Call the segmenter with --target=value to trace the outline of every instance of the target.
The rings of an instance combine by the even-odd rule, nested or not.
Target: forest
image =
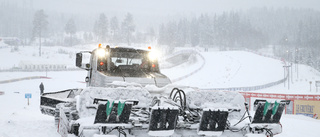
[[[139,15],[135,15],[129,12],[123,15],[112,15],[108,12],[104,12],[97,14],[67,13],[56,11],[46,11],[46,9],[35,9],[28,5],[20,6],[10,3],[0,2],[0,37],[5,38],[14,38],[19,39],[8,44],[19,46],[20,45],[41,46],[70,46],[82,44],[101,43],[108,43],[112,45],[117,45],[123,43],[130,45],[152,43],[160,47],[162,46],[169,47],[168,53],[173,47],[198,47],[215,48],[221,50],[241,50],[245,49],[256,50],[267,47],[272,46],[275,55],[283,58],[291,62],[306,64],[320,70],[320,11],[310,9],[280,8],[252,8],[248,10],[238,10],[225,11],[221,13],[206,13],[187,15],[171,16],[156,23],[147,24],[146,22],[151,22],[149,18],[144,18]],[[150,19],[157,18],[156,16]],[[14,49],[18,50],[18,47]]]

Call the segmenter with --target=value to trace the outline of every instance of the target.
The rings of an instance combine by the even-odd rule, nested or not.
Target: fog
[[[272,7],[277,8],[281,7],[302,8],[310,8],[319,10],[320,1],[316,0],[163,0],[159,1],[143,0],[92,0],[28,0],[11,0],[21,4],[25,3],[29,3],[35,9],[43,9],[62,12],[79,13],[98,13],[102,12],[121,13],[130,12],[133,14],[152,14],[163,15],[179,13],[192,13],[215,12],[220,12],[228,10],[232,10],[247,9],[254,7]]]
[[[320,56],[318,52],[320,51],[320,5],[320,0],[200,0],[163,0],[159,1],[143,0],[31,0],[0,0],[0,37],[6,44],[17,46],[21,45],[36,46],[67,46],[102,43],[108,43],[112,45],[131,45],[152,44],[167,50],[166,52],[170,53],[174,47],[195,46],[214,48],[221,50],[231,50],[248,48],[253,50],[257,50],[271,46],[275,55],[286,59],[293,62],[298,62],[310,65],[320,69]]]

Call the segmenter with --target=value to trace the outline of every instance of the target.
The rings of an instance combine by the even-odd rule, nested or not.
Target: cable
[[[107,134],[114,130],[117,130],[119,133],[119,137],[120,137],[121,134],[125,136],[126,137],[127,137],[127,136],[123,128],[119,126],[118,126],[116,127],[115,127],[108,132],[107,133]]]
[[[265,133],[267,137],[273,137],[273,133],[270,129],[264,128],[266,131],[266,133]]]
[[[180,101],[178,102],[180,102],[180,105],[183,111],[184,110],[186,109],[186,96],[184,91],[180,89],[176,88],[173,88],[170,94],[169,98],[176,102]],[[174,96],[173,94],[174,92]]]
[[[170,94],[169,98],[176,103],[180,104],[179,108],[180,110],[180,116],[183,116],[185,122],[187,122],[191,124],[198,122],[200,119],[200,114],[197,112],[193,112],[195,111],[190,110],[186,103],[186,95],[184,91],[180,89],[176,88],[173,88]],[[190,115],[187,115],[187,112],[189,112]]]
[[[249,112],[248,109],[247,103],[245,103],[246,109],[246,113],[245,111],[241,119],[235,124],[232,126],[236,126],[237,125],[246,119],[249,118],[249,119],[251,123],[251,117]],[[247,112],[248,116],[246,118],[245,115]]]

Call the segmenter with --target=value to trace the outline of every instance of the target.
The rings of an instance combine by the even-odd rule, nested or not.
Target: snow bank
[[[190,90],[186,92],[187,104],[191,108],[218,108],[237,109],[241,109],[240,114],[242,114],[245,112],[245,108],[244,103],[245,102],[244,98],[241,94],[237,92],[227,91],[212,91],[198,90],[190,91]],[[236,119],[239,116],[235,116]]]
[[[110,100],[108,101],[119,100],[135,100],[139,101],[137,107],[146,107],[151,104],[152,98],[150,94],[147,90],[140,87],[127,87],[107,88],[96,88],[93,87],[89,88],[85,88],[81,94],[80,95],[79,103],[80,107],[76,107],[79,108],[79,114],[81,118],[85,117],[95,115],[96,111],[96,110],[89,109],[86,107],[93,106],[93,102],[94,98],[105,99]]]

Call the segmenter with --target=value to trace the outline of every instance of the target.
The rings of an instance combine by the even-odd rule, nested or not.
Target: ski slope
[[[73,88],[83,88],[86,86],[83,82],[86,75],[86,71],[69,71],[55,72],[52,71],[48,72],[0,72],[0,81],[5,80],[31,76],[47,76],[51,79],[41,79],[27,80],[4,84],[0,84],[0,90],[6,94],[0,96],[0,137],[18,137],[22,136],[27,137],[57,137],[61,136],[57,132],[54,126],[54,118],[40,113],[39,106],[40,102],[39,89],[39,84],[43,81],[45,88],[45,92],[63,90]],[[211,52],[203,52],[199,53],[206,59],[204,60],[196,56],[195,59],[170,69],[161,70],[172,79],[182,77],[200,68],[202,64],[206,64],[198,72],[175,83],[174,84],[211,89],[209,88],[224,87],[247,86],[252,86],[274,81],[283,78],[283,65],[281,61],[274,59],[263,57],[249,52],[241,51],[232,51],[218,52],[215,51]],[[283,128],[283,132],[276,137],[306,136],[311,137],[318,137],[320,134],[320,121],[305,116],[289,115],[283,115],[281,121]],[[307,93],[318,94],[308,90],[309,86],[305,85],[306,81],[314,79],[315,80],[320,79],[319,73],[312,69],[303,65],[299,65],[299,78],[294,79],[294,84],[289,90],[281,84],[277,86],[254,92],[268,92],[281,93],[285,92],[296,93]],[[5,53],[7,60],[2,57],[1,64],[10,64],[5,67],[19,64],[19,60],[25,59],[34,60],[38,60],[38,57],[27,53],[34,51],[25,46],[19,53],[8,53],[8,49],[0,49],[0,54]],[[48,55],[45,54],[42,59],[48,61],[56,58],[50,56],[61,47],[55,47],[47,51]],[[64,62],[74,64],[74,58],[61,54],[65,57],[57,57],[57,59],[67,57]],[[29,101],[30,105],[25,98],[25,93],[32,93],[32,97]],[[66,48],[67,51],[74,52],[74,50]],[[55,56],[59,56],[57,53]],[[23,56],[30,55],[27,57]]]
[[[163,74],[164,73],[172,79],[176,79],[177,75],[181,75],[180,71],[186,71],[186,69],[194,69],[198,67],[201,63],[205,62],[204,67],[197,73],[183,80],[176,82],[176,84],[185,85],[196,87],[209,89],[212,88],[226,88],[231,87],[254,86],[264,84],[269,82],[276,81],[283,78],[283,62],[273,59],[255,55],[255,54],[243,51],[225,51],[219,52],[203,52],[201,53],[205,60],[201,60],[201,58],[197,58],[198,62],[191,65],[187,63],[178,66],[173,69],[167,70],[162,70]]]

